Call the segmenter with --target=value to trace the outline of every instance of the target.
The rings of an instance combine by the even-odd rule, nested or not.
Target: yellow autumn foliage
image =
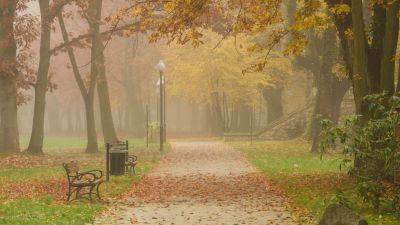
[[[204,31],[205,36],[204,44],[194,49],[191,45],[172,44],[163,50],[168,67],[167,75],[168,89],[169,94],[176,96],[181,96],[193,102],[206,104],[211,102],[211,95],[216,93],[223,94],[228,98],[230,103],[237,103],[254,104],[260,93],[260,89],[264,86],[268,86],[283,85],[287,77],[292,74],[291,69],[291,65],[289,59],[275,52],[272,53],[266,68],[263,71],[254,73],[243,73],[243,70],[249,67],[256,61],[262,60],[265,55],[258,53],[248,53],[247,46],[254,45],[248,35],[246,38],[240,37],[235,38],[231,37],[224,38],[217,34],[210,31]]]

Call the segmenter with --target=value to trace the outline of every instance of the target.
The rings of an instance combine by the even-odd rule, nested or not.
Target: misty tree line
[[[38,0],[40,11],[40,21],[39,34],[40,46],[38,67],[35,77],[28,77],[30,87],[34,88],[34,105],[32,130],[27,153],[42,153],[43,149],[46,97],[46,92],[52,88],[49,72],[51,57],[57,53],[57,47],[51,49],[52,29],[57,19],[63,35],[64,45],[67,51],[77,84],[80,90],[85,107],[85,117],[88,142],[86,152],[98,152],[97,136],[95,127],[94,102],[94,97],[96,90],[99,104],[102,131],[105,143],[118,140],[112,116],[105,65],[104,51],[105,47],[103,42],[104,36],[100,31],[103,4],[102,0],[78,1],[66,0],[62,1]],[[15,152],[20,151],[17,121],[17,110],[19,94],[18,89],[21,76],[16,74],[20,71],[18,63],[18,50],[24,43],[19,43],[14,26],[18,19],[18,10],[25,10],[29,1],[16,1],[10,0],[0,4],[1,17],[1,41],[0,55],[7,65],[2,65],[0,88],[2,90],[0,100],[1,107],[0,132],[0,151]],[[72,41],[68,40],[68,31],[64,23],[63,16],[69,14],[63,14],[63,8],[73,2],[79,7],[78,16],[82,17],[82,22],[86,20],[90,28],[88,34],[83,34],[84,38],[90,39],[90,50],[91,54],[90,61],[90,75],[89,79],[84,80],[79,71],[72,46]]]

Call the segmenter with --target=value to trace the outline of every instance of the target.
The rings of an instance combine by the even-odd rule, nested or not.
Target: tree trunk
[[[337,38],[335,29],[328,29],[324,34],[323,39],[323,43],[322,64],[320,73],[316,75],[316,89],[317,87],[316,104],[314,110],[311,124],[312,146],[311,152],[317,152],[320,139],[321,125],[321,121],[325,119],[329,119],[336,123],[337,123],[339,118],[342,100],[345,94],[348,90],[350,86],[348,80],[340,81],[332,72],[332,68],[335,62],[339,60],[339,47],[336,43]]]
[[[368,113],[367,107],[363,103],[363,98],[369,93],[368,89],[371,85],[368,72],[367,67],[367,56],[366,47],[367,47],[365,31],[364,26],[363,11],[362,0],[352,0],[352,23],[354,36],[353,61],[352,65],[353,73],[353,82],[354,96],[356,107],[356,113],[363,116],[364,120],[365,120]]]
[[[89,4],[89,8],[93,13],[93,17],[91,17],[89,24],[91,28],[94,32],[94,36],[92,40],[92,47],[95,53],[91,55],[92,66],[97,68],[93,71],[97,73],[97,90],[99,102],[102,129],[103,133],[104,143],[114,142],[118,140],[116,133],[112,115],[108,86],[105,67],[104,47],[102,42],[102,38],[100,34],[100,27],[102,7],[102,0],[91,0]]]
[[[242,104],[239,109],[239,131],[242,132],[250,132],[251,126],[251,119],[252,109],[250,106],[243,104]]]
[[[395,58],[397,46],[399,30],[399,20],[398,16],[399,6],[399,1],[394,1],[388,8],[386,13],[385,34],[382,45],[382,55],[380,63],[381,63],[380,76],[380,91],[387,91],[390,95],[394,94],[395,89],[394,84],[395,62],[394,58]]]
[[[17,115],[17,90],[16,77],[19,75],[16,67],[16,61],[17,49],[14,37],[14,24],[16,12],[16,1],[10,0],[5,0],[0,3],[0,64],[2,65],[0,68],[0,152],[19,152],[19,143]]]
[[[279,119],[283,116],[283,105],[282,98],[283,88],[279,87],[265,87],[263,90],[263,94],[265,101],[266,99],[267,107],[267,122],[268,124],[273,122]]]
[[[237,132],[239,129],[239,111],[238,106],[237,104],[233,104],[231,112],[230,128],[230,132]]]
[[[40,51],[40,56],[39,65],[35,87],[35,95],[34,108],[33,123],[30,141],[27,151],[30,153],[39,154],[43,153],[44,129],[45,106],[46,102],[46,91],[48,83],[48,75],[50,60],[50,52],[51,30],[51,23],[48,18],[49,16],[49,0],[39,0],[40,9],[41,17],[41,28]]]
[[[87,153],[93,153],[98,152],[97,134],[95,126],[95,119],[94,106],[93,108],[94,102],[94,97],[93,95],[87,98],[87,102],[85,102],[85,106],[87,130],[87,136],[88,140],[86,150]]]
[[[0,152],[20,152],[19,143],[17,115],[17,91],[15,79],[14,75],[4,75],[0,74]]]
[[[214,106],[210,105],[207,105],[207,114],[209,126],[210,134],[214,136],[222,136],[224,132],[224,128],[223,124],[222,124],[219,116],[217,115],[216,114],[214,110]]]
[[[53,95],[50,95],[49,97],[49,101],[48,101],[51,106],[47,110],[47,116],[49,124],[49,130],[51,133],[52,134],[60,134],[62,125],[61,123],[62,121],[60,113],[60,106],[57,97]]]
[[[85,86],[84,82],[80,74],[73,49],[71,46],[66,46],[67,50],[73,71],[74,77],[76,82],[78,86],[85,105],[86,120],[87,130],[87,145],[86,152],[92,153],[98,151],[97,134],[95,124],[94,107],[94,94],[96,85],[97,73],[92,72],[90,76],[90,80],[88,90]],[[64,21],[61,12],[58,16],[58,18],[63,37],[64,43],[68,43],[69,41],[68,35]],[[91,55],[96,54],[92,47]]]

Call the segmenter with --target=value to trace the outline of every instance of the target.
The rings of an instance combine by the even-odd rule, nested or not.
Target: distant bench
[[[224,141],[228,141],[226,142],[233,141],[247,141],[252,139],[253,137],[253,141],[256,137],[256,135],[255,134],[247,133],[224,133]]]

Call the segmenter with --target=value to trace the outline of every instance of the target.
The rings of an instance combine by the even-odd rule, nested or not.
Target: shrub
[[[400,137],[395,134],[399,131],[400,123],[400,99],[397,95],[391,97],[385,93],[367,96],[364,100],[365,104],[369,106],[369,114],[367,119],[357,116],[348,118],[336,127],[331,121],[325,120],[322,123],[322,140],[320,144],[320,148],[323,152],[328,148],[339,144],[345,156],[342,165],[347,165],[348,172],[357,182],[357,191],[364,201],[372,204],[377,210],[381,209],[382,205],[389,203],[394,210],[399,207],[400,191],[398,187],[394,184],[394,179],[395,171],[400,169]]]

